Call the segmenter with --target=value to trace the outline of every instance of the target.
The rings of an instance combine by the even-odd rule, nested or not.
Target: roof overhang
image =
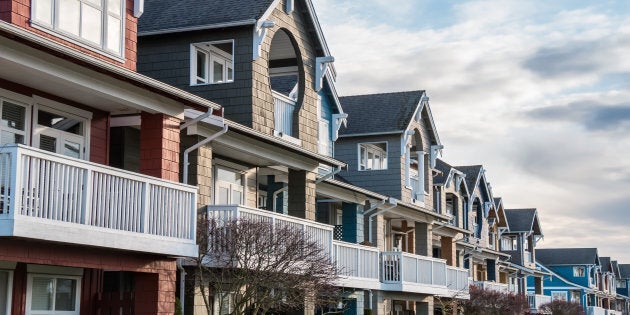
[[[183,112],[186,107],[204,110],[208,108],[219,109],[220,105],[140,74],[73,49],[34,33],[2,21],[0,21],[0,77],[6,80],[35,89],[110,112],[131,113],[142,111],[153,113],[162,113],[175,117],[183,118]],[[63,95],[58,94],[63,90]]]

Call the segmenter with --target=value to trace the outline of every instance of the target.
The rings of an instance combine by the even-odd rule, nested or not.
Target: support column
[[[539,294],[542,295],[543,293],[543,284],[542,277],[536,277],[534,278],[535,288],[535,294]]]
[[[415,222],[415,238],[416,254],[431,257],[432,255],[432,225],[428,223],[423,223]]]
[[[303,218],[311,220],[315,220],[315,203],[316,191],[315,182],[316,174],[311,172],[291,169],[289,171],[288,209],[288,214],[292,216]]]
[[[354,243],[359,243],[363,242],[364,238],[363,223],[363,206],[358,204],[344,202],[342,205],[342,211],[343,233],[342,239],[347,242]]]
[[[456,266],[456,247],[455,245],[452,237],[446,237],[442,236],[441,239],[441,258],[446,260],[447,265],[452,266]]]
[[[140,171],[141,173],[177,182],[179,181],[179,170],[180,132],[179,128],[180,120],[163,114],[153,114],[141,112],[140,151]]]

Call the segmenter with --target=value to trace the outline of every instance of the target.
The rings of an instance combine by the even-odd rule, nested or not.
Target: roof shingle
[[[598,259],[597,248],[556,248],[554,249],[535,249],[535,257],[537,261],[544,265],[590,265],[598,263]]]
[[[532,229],[536,213],[536,209],[505,209],[505,214],[510,228],[510,232],[528,232]]]
[[[348,113],[348,126],[340,130],[340,135],[350,135],[380,132],[384,133],[391,132],[401,132],[406,129],[413,118],[413,114],[418,106],[425,91],[424,90],[413,91],[362,95],[340,97],[340,101],[345,113]]]

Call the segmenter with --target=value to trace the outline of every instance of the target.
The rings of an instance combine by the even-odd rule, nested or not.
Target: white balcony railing
[[[395,283],[406,282],[420,284],[442,286],[446,286],[446,262],[443,260],[401,252],[381,252],[382,264],[382,279],[384,283]]]
[[[196,226],[196,187],[189,186],[64,156],[21,145],[7,145],[0,149],[0,236],[12,236],[82,245],[183,256],[197,256],[197,246],[195,242]]]
[[[294,110],[296,105],[295,101],[288,97],[274,91],[272,91],[274,102],[274,115],[275,131],[281,135],[289,136],[293,136],[292,130]]]
[[[606,309],[600,307],[592,306],[587,306],[586,309],[586,315],[606,315]]]
[[[447,288],[452,291],[455,291],[463,293],[467,293],[469,290],[469,284],[470,282],[469,273],[467,269],[452,267],[447,265]]]
[[[551,297],[549,296],[533,294],[527,294],[527,298],[529,306],[531,311],[536,311],[541,309],[539,308],[543,305],[551,302]]]
[[[313,241],[320,245],[324,252],[332,253],[333,230],[333,226],[316,222],[311,220],[303,219],[269,211],[251,208],[239,205],[209,205],[207,208],[209,218],[221,220],[245,219],[260,222],[270,222],[274,227],[283,226],[289,226],[303,230],[305,234],[309,235]]]
[[[510,285],[501,283],[485,281],[475,281],[474,280],[473,285],[479,288],[492,291],[504,293],[508,293],[509,291],[509,286]]]
[[[343,278],[341,282],[350,287],[379,289],[379,252],[377,248],[356,244],[338,241],[333,241],[333,259],[336,263],[338,269]]]

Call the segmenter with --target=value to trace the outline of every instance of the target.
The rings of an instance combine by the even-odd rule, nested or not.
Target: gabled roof
[[[620,271],[618,261],[614,260],[610,262],[612,263],[611,264],[613,269],[613,273],[614,273],[616,278],[619,279],[621,278],[620,273]]]
[[[611,258],[609,257],[600,257],[600,263],[602,272],[612,272],[611,265]]]
[[[542,235],[542,232],[538,218],[537,211],[534,207],[530,209],[505,209],[506,218],[510,227],[509,232],[528,232],[533,231],[535,235]]]
[[[385,134],[400,133],[404,132],[414,117],[416,110],[420,105],[422,99],[425,94],[424,90],[411,91],[360,95],[340,97],[340,100],[345,112],[349,115],[347,128],[340,130],[341,136],[348,136],[372,134]]]
[[[535,249],[535,257],[537,261],[544,265],[550,266],[553,265],[595,265],[599,264],[599,259],[597,251],[597,248],[552,248],[548,249]]]
[[[447,181],[450,174],[451,170],[453,167],[449,164],[440,159],[436,159],[436,164],[435,169],[439,171],[438,175],[434,176],[433,179],[433,184],[436,185],[442,185],[446,184]]]
[[[619,266],[620,277],[623,279],[630,279],[630,264],[621,264],[617,265]]]
[[[257,20],[261,18],[275,0],[179,0],[175,1],[171,0],[145,0],[145,10],[138,22],[138,33],[146,33],[165,30],[186,30],[195,27],[203,28],[203,26],[216,25],[243,25],[254,24]]]
[[[455,168],[463,172],[466,176],[466,184],[469,188],[471,192],[473,191],[477,184],[481,176],[481,170],[483,169],[482,165],[474,165],[470,166],[455,166]]]
[[[493,200],[498,218],[499,219],[498,224],[499,227],[508,228],[509,231],[509,222],[507,219],[506,213],[504,208],[502,198],[498,197],[493,199]]]

